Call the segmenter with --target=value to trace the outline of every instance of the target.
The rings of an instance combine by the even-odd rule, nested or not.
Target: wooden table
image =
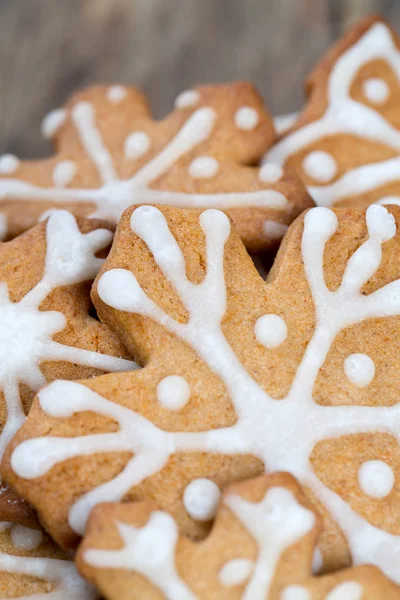
[[[61,104],[74,89],[96,82],[121,82],[140,86],[149,94],[156,115],[161,116],[169,111],[176,93],[198,82],[214,82],[248,78],[257,83],[274,114],[284,113],[301,107],[303,96],[302,84],[305,76],[326,48],[356,19],[373,11],[381,11],[400,31],[400,2],[396,0],[0,0],[0,153],[11,152],[23,157],[45,155],[51,150],[39,133],[40,120],[51,109]]]

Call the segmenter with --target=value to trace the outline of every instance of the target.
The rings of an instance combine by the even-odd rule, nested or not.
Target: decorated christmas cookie
[[[373,563],[394,580],[399,580],[400,540],[399,517],[399,461],[400,409],[398,391],[399,324],[400,320],[399,208],[371,205],[366,212],[315,207],[295,222],[286,236],[266,283],[258,274],[228,217],[218,210],[193,211],[142,206],[126,210],[118,228],[113,247],[94,284],[93,299],[100,316],[145,367],[139,371],[109,374],[81,382],[56,381],[39,392],[27,421],[12,441],[2,466],[7,482],[36,508],[47,529],[65,547],[74,545],[96,503],[153,499],[161,510],[171,513],[181,532],[200,539],[208,532],[222,490],[230,483],[274,471],[287,471],[296,476],[322,517],[323,527],[319,542],[323,570],[350,564]]]
[[[0,239],[14,236],[35,223],[44,211],[56,207],[70,208],[75,214],[107,219],[116,223],[124,210],[133,204],[146,203],[192,208],[218,208],[229,211],[247,247],[255,252],[278,244],[291,221],[312,202],[298,177],[275,166],[254,167],[276,136],[272,120],[255,88],[246,82],[226,85],[202,87],[182,93],[176,100],[175,110],[161,122],[153,121],[146,98],[135,89],[117,86],[92,88],[76,94],[64,108],[50,113],[43,122],[43,134],[56,143],[57,155],[46,160],[21,162],[11,155],[0,157]]]
[[[78,555],[78,568],[99,590],[107,600],[203,600],[376,600],[380,598],[399,599],[400,588],[385,578],[377,568],[369,566],[352,568],[329,575],[315,577],[320,567],[320,556],[317,544],[318,522],[317,516],[294,479],[287,474],[277,473],[233,485],[224,492],[219,505],[215,523],[209,535],[204,541],[195,543],[180,535],[178,526],[171,515],[158,509],[154,503],[103,504],[94,509],[88,525],[88,530]]]
[[[382,19],[370,17],[360,23],[332,48],[310,76],[307,83],[308,102],[305,110],[286,135],[267,153],[266,160],[278,166],[295,169],[307,184],[310,194],[318,205],[325,206],[339,205],[364,207],[374,202],[400,204],[400,39]]]
[[[74,565],[50,540],[37,523],[33,527],[14,522],[0,521],[0,595],[1,599],[39,600],[94,600],[98,597],[93,588],[79,576]],[[0,518],[4,516],[0,509]]]

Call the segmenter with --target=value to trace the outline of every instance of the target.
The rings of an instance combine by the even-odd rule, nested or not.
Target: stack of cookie
[[[43,133],[54,141],[58,153],[47,160],[21,162],[10,154],[0,158],[0,369],[0,598],[144,600],[368,600],[400,598],[400,373],[400,158],[400,39],[381,19],[368,18],[337,43],[310,76],[307,87],[308,103],[301,115],[278,137],[271,118],[254,86],[246,83],[201,87],[180,94],[173,112],[160,123],[153,120],[146,99],[136,90],[118,86],[91,88],[74,96],[65,108],[50,113],[43,122]],[[255,268],[253,254],[269,257],[280,247],[266,281]]]

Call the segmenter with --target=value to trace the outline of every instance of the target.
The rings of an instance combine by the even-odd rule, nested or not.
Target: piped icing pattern
[[[248,166],[247,162],[255,163],[254,158],[248,159],[250,150],[240,146],[242,136],[251,139],[255,135],[253,154],[259,146],[261,156],[268,137],[273,137],[273,128],[253,89],[249,89],[248,95],[254,106],[239,106],[228,122],[228,117],[213,104],[212,94],[208,105],[206,94],[203,100],[200,91],[187,91],[177,98],[176,105],[178,109],[170,118],[180,124],[178,128],[171,129],[170,140],[162,133],[163,144],[160,149],[159,133],[149,115],[138,119],[138,130],[127,131],[118,148],[105,131],[96,102],[90,90],[67,108],[54,111],[43,120],[42,131],[47,138],[57,137],[60,152],[58,164],[52,159],[51,182],[43,186],[41,182],[48,166],[39,164],[37,172],[31,164],[28,177],[24,175],[25,163],[21,162],[20,169],[4,156],[0,162],[0,202],[4,203],[15,217],[11,203],[21,201],[34,203],[46,202],[56,206],[71,203],[86,216],[104,218],[117,223],[126,208],[133,204],[154,204],[180,207],[261,210],[281,217],[290,223],[302,208],[297,209],[297,203],[312,204],[299,180],[289,185],[289,194],[275,167],[270,177],[263,177],[268,171]],[[129,111],[137,105],[138,113],[145,110],[133,90],[113,85],[105,93],[110,105],[109,110]],[[217,132],[229,126],[237,138],[239,151],[244,155],[233,159],[229,156],[229,144],[224,146],[225,157],[218,147],[226,139]],[[251,236],[257,235],[257,240],[264,240],[269,233],[260,226],[256,235],[250,227]],[[232,168],[241,173],[239,186],[231,184]],[[72,150],[64,152],[64,137],[69,140],[69,147],[76,148],[76,157]],[[183,121],[180,112],[182,108],[191,110]],[[219,157],[206,154],[209,149]],[[134,116],[129,123],[129,128],[134,124]],[[166,126],[160,122],[160,132]],[[266,133],[261,139],[262,128]],[[295,186],[301,189],[296,194]],[[214,94],[219,93],[216,85]],[[94,209],[87,214],[90,206]],[[182,173],[178,178],[174,173]]]
[[[81,233],[75,219],[70,213],[61,210],[51,213],[46,225],[46,254],[44,270],[41,280],[17,303],[10,300],[8,287],[5,282],[0,282],[0,389],[3,393],[7,409],[7,420],[0,436],[0,458],[8,443],[25,418],[20,398],[19,384],[24,383],[35,392],[47,382],[39,367],[42,361],[65,361],[85,366],[89,366],[107,371],[119,371],[133,368],[134,364],[130,361],[88,350],[65,345],[53,340],[52,337],[66,326],[66,318],[62,312],[40,310],[41,303],[57,288],[75,284],[94,279],[104,261],[96,257],[96,253],[108,245],[112,238],[111,232],[105,229],[98,229],[86,234]]]
[[[341,54],[332,67],[326,87],[327,107],[322,116],[315,120],[295,129],[274,146],[266,155],[267,160],[282,166],[297,155],[304,156],[302,167],[303,173],[308,179],[309,191],[316,203],[321,206],[333,205],[344,199],[360,197],[365,196],[376,189],[399,181],[398,175],[400,162],[400,157],[387,158],[388,151],[398,154],[400,147],[400,133],[384,113],[385,105],[389,102],[392,91],[388,82],[380,77],[367,76],[362,84],[362,97],[355,99],[352,94],[353,85],[362,69],[375,61],[383,61],[397,80],[397,86],[400,81],[400,52],[389,28],[381,21],[373,23],[361,37]],[[356,166],[346,168],[345,160],[339,175],[334,155],[322,149],[323,141],[342,135],[352,137],[354,146],[350,154],[352,158],[357,154],[357,142],[362,153],[364,143],[380,145],[383,150],[382,159],[364,160]],[[346,154],[342,152],[340,159]],[[379,197],[372,201],[378,201]]]

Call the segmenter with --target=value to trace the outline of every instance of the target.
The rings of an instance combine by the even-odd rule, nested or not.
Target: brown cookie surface
[[[259,94],[251,84],[240,82],[226,85],[205,86],[185,92],[177,98],[175,110],[161,122],[153,121],[146,98],[136,89],[117,86],[90,88],[73,96],[65,107],[50,114],[44,121],[43,130],[55,143],[57,155],[45,160],[20,162],[11,156],[0,158],[0,239],[12,237],[36,223],[42,212],[55,207],[64,207],[79,215],[99,217],[117,222],[124,210],[133,204],[148,203],[190,208],[219,208],[229,211],[247,247],[254,252],[277,246],[287,227],[301,211],[313,204],[298,176],[276,167],[255,167],[263,154],[276,137],[272,121]]]

